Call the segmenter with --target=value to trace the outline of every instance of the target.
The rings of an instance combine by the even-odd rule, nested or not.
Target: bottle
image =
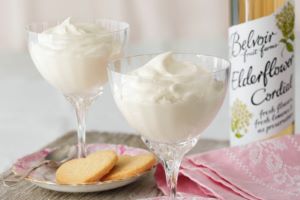
[[[231,72],[229,93],[230,111],[230,141],[231,145],[240,145],[252,142],[290,134],[294,134],[294,106],[295,102],[294,95],[294,82],[295,78],[294,71],[295,58],[294,53],[294,43],[295,39],[294,28],[295,17],[294,6],[294,1],[288,0],[231,0],[231,22],[232,26],[229,29],[229,58],[232,65]]]

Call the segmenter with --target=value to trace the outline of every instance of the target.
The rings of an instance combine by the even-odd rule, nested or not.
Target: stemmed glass
[[[197,143],[199,135],[212,121],[220,108],[222,104],[226,93],[230,71],[230,63],[223,59],[215,57],[196,54],[174,53],[173,57],[178,60],[191,63],[198,67],[202,67],[207,73],[199,74],[192,80],[187,77],[177,77],[175,85],[172,85],[172,78],[166,76],[158,80],[154,80],[146,75],[139,77],[132,75],[132,71],[141,67],[158,54],[134,56],[120,59],[110,63],[108,67],[109,80],[114,98],[119,109],[129,124],[140,134],[142,139],[149,149],[155,153],[162,162],[166,173],[166,178],[170,193],[168,197],[162,199],[181,199],[176,194],[176,190],[177,178],[181,161],[184,155]],[[176,95],[194,93],[197,95],[185,96],[177,96],[178,101],[173,101],[171,96],[165,96],[163,101],[152,101],[151,93],[156,93],[157,91],[164,92],[175,91]],[[171,73],[172,69],[169,68]]]
[[[86,156],[85,142],[86,134],[86,125],[85,121],[87,112],[89,107],[102,92],[103,86],[107,81],[107,75],[106,68],[109,60],[121,57],[125,45],[128,39],[129,31],[129,25],[125,22],[103,19],[98,19],[90,21],[82,22],[76,21],[76,23],[81,24],[94,25],[106,30],[105,32],[93,33],[89,33],[92,38],[86,37],[82,38],[72,35],[69,37],[61,37],[58,35],[47,34],[42,32],[58,25],[60,23],[35,23],[31,24],[27,27],[29,52],[34,63],[41,75],[52,85],[61,91],[66,98],[74,107],[76,112],[78,124],[77,137],[78,135],[78,150],[77,154],[79,158]]]

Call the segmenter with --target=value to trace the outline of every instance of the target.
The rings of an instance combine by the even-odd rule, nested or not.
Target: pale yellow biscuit
[[[118,157],[114,151],[99,151],[89,155],[85,158],[74,159],[66,162],[57,169],[56,174],[56,181],[61,184],[76,184],[93,182],[98,181],[110,171],[115,165],[117,163]]]
[[[123,155],[119,156],[119,157],[118,161],[115,166],[101,181],[116,180],[125,179],[139,174],[146,171],[153,167],[156,163],[156,160],[153,154],[142,154],[144,155],[133,156]]]

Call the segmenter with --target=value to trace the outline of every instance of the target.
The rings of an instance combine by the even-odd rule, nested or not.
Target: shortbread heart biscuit
[[[99,151],[89,155],[85,158],[74,159],[66,162],[57,169],[56,174],[56,181],[61,184],[77,184],[93,182],[98,181],[109,172],[114,167],[117,162],[118,158],[117,154],[113,151]]]
[[[137,175],[150,169],[156,164],[156,160],[153,154],[145,154],[141,155],[133,156],[125,155],[120,155],[118,161],[112,170],[100,181],[117,180],[124,179]]]

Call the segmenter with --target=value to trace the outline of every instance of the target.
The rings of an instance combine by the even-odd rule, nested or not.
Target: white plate
[[[147,171],[143,173],[127,179],[110,181],[109,181],[73,185],[71,184],[58,184],[55,179],[55,175],[56,169],[46,166],[42,166],[34,171],[27,177],[25,179],[38,186],[46,189],[55,191],[64,192],[70,192],[74,193],[79,192],[98,192],[113,189],[127,185],[137,180],[150,173],[152,170]],[[101,150],[113,150],[119,155],[129,155],[133,156],[141,154],[149,153],[149,151],[143,149],[131,147],[123,145],[107,144],[88,144],[87,147],[87,152],[90,153]],[[51,149],[47,148],[21,158],[13,165],[13,171],[17,174],[21,174],[31,167],[35,165],[41,161],[55,148]]]
[[[97,192],[109,190],[121,187],[129,184],[132,183],[146,175],[150,173],[152,171],[148,171],[144,173],[127,179],[122,180],[112,181],[99,182],[87,184],[68,185],[64,185],[46,181],[42,181],[34,180],[30,178],[25,179],[36,185],[42,188],[55,191],[62,192],[78,193],[81,192],[87,193],[88,192]]]

